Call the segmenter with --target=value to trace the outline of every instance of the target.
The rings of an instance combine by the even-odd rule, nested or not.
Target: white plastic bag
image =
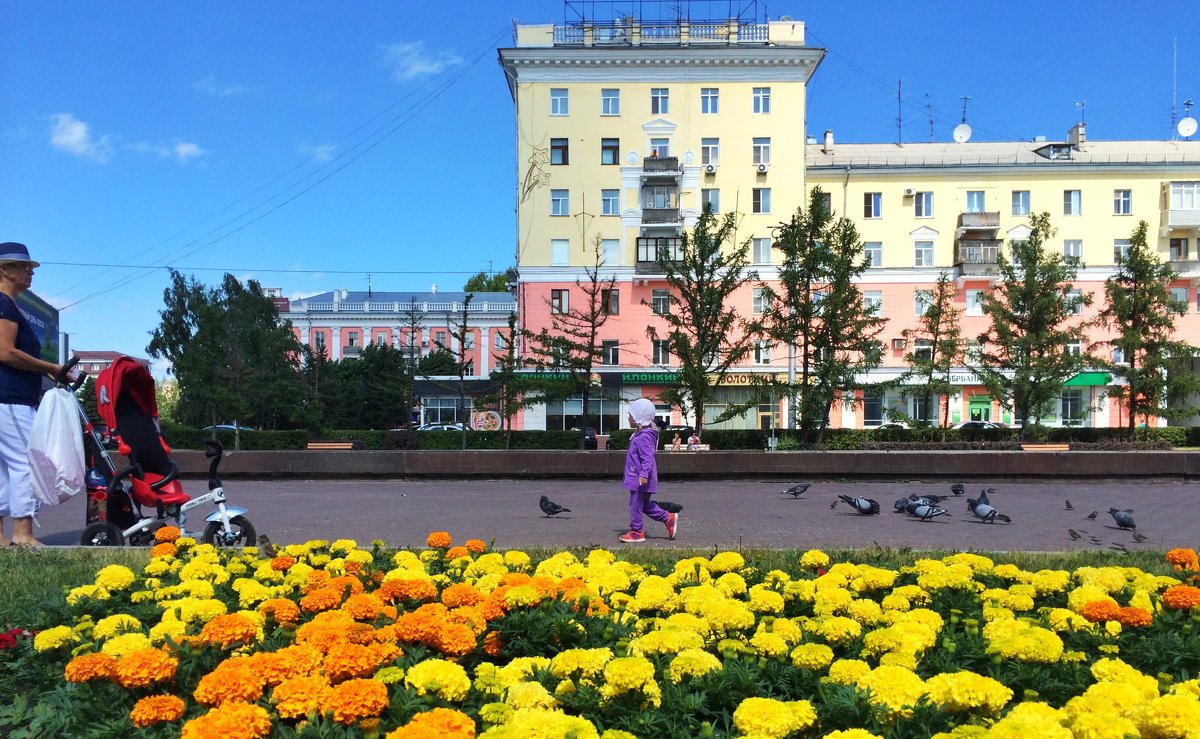
[[[45,392],[35,417],[29,441],[28,454],[34,498],[47,505],[56,505],[83,490],[85,486],[84,456],[80,418],[76,402],[67,389],[57,388]]]

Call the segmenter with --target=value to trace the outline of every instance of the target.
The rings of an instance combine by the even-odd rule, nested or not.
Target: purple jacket
[[[623,485],[627,491],[644,491],[652,493],[657,491],[657,469],[655,454],[658,446],[659,436],[657,428],[652,425],[638,429],[633,433],[630,439],[625,463]],[[648,481],[644,488],[639,485],[639,477],[646,477]]]

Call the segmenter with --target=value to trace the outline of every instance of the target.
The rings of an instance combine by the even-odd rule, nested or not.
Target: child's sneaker
[[[627,543],[644,543],[645,539],[644,533],[640,531],[632,531],[632,530],[618,537],[620,542]]]
[[[679,514],[668,512],[669,519],[664,524],[667,530],[669,540],[674,540],[678,529],[678,524]]]

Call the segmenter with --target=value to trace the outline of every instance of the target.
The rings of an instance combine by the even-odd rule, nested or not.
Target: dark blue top
[[[5,404],[35,406],[38,402],[41,388],[41,373],[34,371],[19,370],[0,362],[0,404]],[[18,326],[15,344],[15,348],[35,358],[39,358],[41,351],[40,343],[30,323],[20,311],[14,301],[6,294],[0,292],[0,320],[14,321]]]

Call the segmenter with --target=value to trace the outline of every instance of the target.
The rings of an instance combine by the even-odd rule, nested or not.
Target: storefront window
[[[1061,399],[1061,422],[1063,426],[1083,426],[1087,415],[1087,410],[1082,388],[1064,389]]]
[[[582,421],[583,407],[582,395],[568,400],[550,402],[546,404],[546,429],[559,431],[577,429],[584,425]],[[596,397],[589,397],[589,421],[586,425],[594,427],[599,435],[607,435],[621,428],[620,400]]]
[[[424,397],[421,401],[424,410],[422,422],[427,424],[438,423],[446,423],[467,422],[471,406],[471,399],[467,397],[464,412],[460,418],[458,411],[459,398],[455,397]]]
[[[884,420],[884,398],[882,392],[868,390],[864,392],[863,405],[863,419],[864,427],[874,427],[880,425]]]
[[[716,419],[726,412],[730,406],[747,403],[756,396],[750,388],[727,388],[717,387],[714,400],[706,405],[704,411],[704,428],[727,430],[760,429],[757,407],[752,406],[746,409],[741,415],[718,422]]]

